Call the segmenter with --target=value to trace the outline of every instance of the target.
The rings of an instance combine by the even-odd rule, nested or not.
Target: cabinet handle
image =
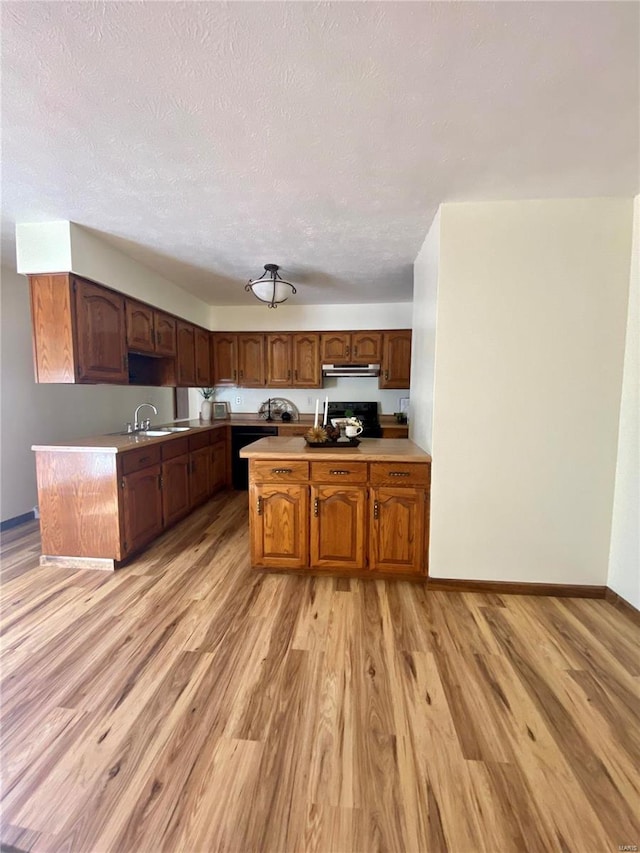
[[[292,469],[290,468],[276,468],[272,469],[272,474],[290,474],[292,473]]]
[[[144,463],[149,461],[151,457],[147,456],[140,458],[139,463],[140,464]]]
[[[315,497],[314,502],[314,517],[318,517],[319,513],[319,499]]]
[[[374,505],[374,518],[376,521],[379,517],[379,502],[375,500]]]
[[[358,350],[357,346],[354,346],[354,357],[357,357],[357,350]]]
[[[410,472],[398,471],[390,471],[389,474],[390,477],[408,477],[410,476]]]
[[[330,472],[331,475],[347,475],[351,473],[350,470],[340,469],[331,469]]]
[[[287,379],[291,379],[291,371],[289,368],[287,375]]]
[[[262,497],[258,497],[257,499],[256,506],[256,511],[258,516],[262,515]]]
[[[234,382],[236,380],[237,372],[235,368],[233,370],[233,378]]]
[[[243,377],[243,370],[241,369],[239,373],[240,379],[244,378]],[[235,376],[235,371],[234,374]]]
[[[298,372],[297,368],[294,372],[294,376],[296,381],[298,380]]]
[[[346,347],[346,356],[349,356],[350,352],[350,347],[348,344]]]
[[[385,372],[385,380],[388,380],[389,378],[389,372],[387,369]]]

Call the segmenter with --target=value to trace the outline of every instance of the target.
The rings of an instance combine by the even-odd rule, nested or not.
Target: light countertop
[[[251,459],[302,459],[310,461],[319,460],[331,461],[340,460],[424,462],[431,462],[431,456],[412,441],[405,439],[378,439],[370,438],[362,439],[359,447],[331,448],[326,449],[309,447],[302,437],[269,436],[258,440],[240,450],[240,457]]]

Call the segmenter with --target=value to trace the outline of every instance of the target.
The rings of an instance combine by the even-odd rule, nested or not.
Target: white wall
[[[431,575],[438,577],[605,585],[607,580],[631,247],[632,201],[617,198],[442,205],[435,370],[431,523]]]
[[[211,329],[227,331],[295,331],[381,329],[412,328],[412,302],[353,304],[302,305],[288,302],[274,309],[258,302],[254,297],[255,303],[248,307],[226,306],[213,306]]]
[[[436,339],[436,318],[440,240],[440,210],[438,210],[423,244],[414,263],[412,358],[411,371],[410,412],[409,418],[411,439],[428,452],[432,450],[434,375],[434,370]]]
[[[60,222],[17,224],[16,232],[17,271],[24,274],[40,272],[64,272],[71,271],[205,327],[209,329],[211,320],[211,306],[119,251],[77,224],[64,221]]]
[[[618,448],[609,565],[608,586],[634,606],[640,610],[640,196],[636,196],[634,206],[633,242],[622,390],[618,439]]]
[[[34,380],[31,338],[31,330],[27,279],[4,267],[0,275],[1,343],[0,387],[2,392],[0,414],[0,519],[6,520],[30,511],[37,503],[34,453],[30,449],[32,444],[52,442],[110,432],[122,428],[127,421],[131,421],[136,404],[146,401],[155,404],[160,413],[152,419],[158,423],[173,419],[173,390],[157,388],[36,384]]]

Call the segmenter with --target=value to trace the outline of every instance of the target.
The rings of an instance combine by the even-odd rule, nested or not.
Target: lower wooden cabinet
[[[155,465],[123,476],[121,485],[122,491],[123,547],[125,555],[133,553],[158,536],[163,528],[163,515],[160,465]]]
[[[357,570],[365,565],[366,492],[363,487],[311,486],[310,556],[310,566],[319,568],[340,567],[346,569]]]
[[[428,463],[342,461],[310,463],[284,460],[250,460],[250,500],[251,552],[252,564],[258,568],[307,570],[352,575],[423,577],[427,576],[430,467]]]
[[[406,487],[392,488],[371,488],[369,501],[370,515],[370,570],[377,572],[420,573],[423,567],[426,550],[426,520],[428,516],[428,498],[426,490]]]
[[[251,484],[249,489],[250,511],[250,534],[252,559],[255,566],[270,568],[300,569],[308,566],[308,489],[306,485],[280,483],[272,484]]]
[[[189,513],[191,507],[189,483],[190,479],[190,461],[188,453],[176,457],[163,462],[161,475],[163,519],[165,528],[172,525]]]
[[[203,502],[214,492],[226,486],[228,465],[228,439],[226,427],[196,430],[161,441],[143,443],[119,453],[97,447],[92,450],[68,452],[63,449],[41,449],[36,451],[38,498],[41,517],[42,564],[105,569],[114,569]]]

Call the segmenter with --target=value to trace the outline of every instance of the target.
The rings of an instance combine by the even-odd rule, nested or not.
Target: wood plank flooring
[[[114,574],[38,567],[39,536],[35,522],[5,534],[2,547],[2,850],[134,853],[222,851],[336,851],[432,851],[541,851],[617,851],[620,845],[640,845],[640,629],[606,601],[436,592],[406,582],[355,581],[255,573],[249,567],[246,493],[219,496],[160,539],[138,559]]]

